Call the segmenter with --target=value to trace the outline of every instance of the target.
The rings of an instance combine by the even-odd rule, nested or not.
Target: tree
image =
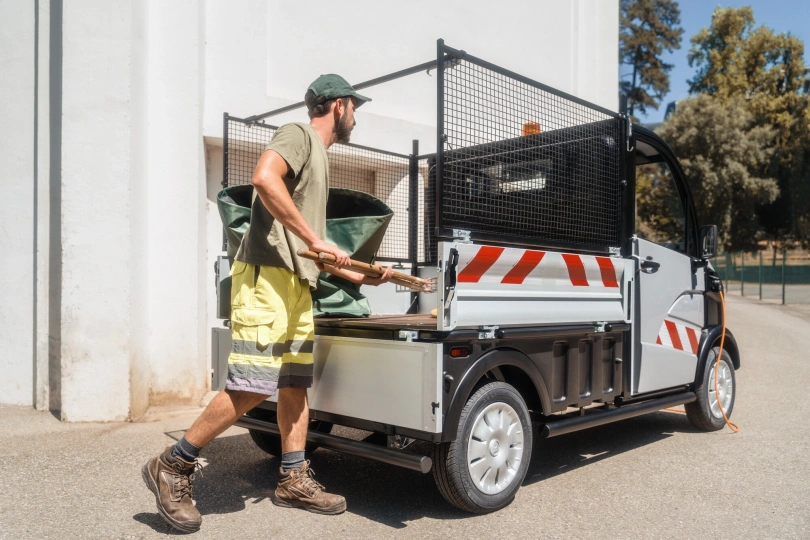
[[[688,55],[689,66],[698,68],[695,77],[689,81],[691,93],[705,92],[721,98],[744,95],[755,106],[763,107],[767,99],[772,99],[795,93],[801,89],[804,81],[803,42],[790,34],[775,34],[771,29],[762,26],[755,28],[753,9],[747,6],[739,8],[718,8],[713,12],[711,25],[691,38],[692,46]]]
[[[802,40],[788,34],[777,34],[767,27],[755,27],[754,11],[749,7],[736,8],[717,8],[713,13],[711,25],[694,36],[688,59],[691,66],[697,67],[696,76],[689,81],[691,92],[709,94],[723,102],[732,99],[742,99],[747,109],[754,115],[755,121],[773,127],[775,148],[767,173],[778,180],[781,196],[773,203],[765,205],[758,210],[758,217],[771,238],[783,241],[794,237],[806,244],[810,241],[810,97],[803,87],[806,83]]]
[[[756,217],[757,206],[775,201],[779,193],[776,179],[763,175],[773,154],[774,131],[770,126],[759,124],[742,99],[738,98],[721,101],[709,95],[702,94],[680,102],[676,112],[668,117],[658,131],[678,156],[695,201],[698,224],[718,224],[721,245],[727,250],[751,249],[755,247],[760,226]]]
[[[636,166],[636,232],[639,237],[656,243],[685,242],[685,217],[681,201],[672,177],[670,168],[664,163],[650,163]]]
[[[628,98],[628,113],[632,117],[636,110],[643,114],[650,108],[657,109],[662,99],[669,91],[669,72],[673,66],[662,61],[661,56],[664,51],[670,52],[679,48],[683,29],[679,27],[680,21],[680,10],[677,2],[673,0],[622,0],[620,7],[620,63],[632,67],[631,81],[620,81],[620,89]]]

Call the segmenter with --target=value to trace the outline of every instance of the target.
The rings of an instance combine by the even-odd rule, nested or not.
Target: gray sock
[[[194,462],[198,457],[202,449],[187,441],[185,437],[183,437],[177,442],[172,451],[172,456],[178,457],[187,462]]]
[[[284,472],[287,472],[292,469],[299,469],[305,461],[305,453],[304,449],[299,451],[287,452],[282,453],[281,460],[281,467]]]

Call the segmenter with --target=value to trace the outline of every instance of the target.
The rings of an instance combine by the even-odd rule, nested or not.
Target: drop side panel
[[[316,336],[313,385],[308,392],[309,404],[312,410],[368,420],[401,427],[439,434],[442,428],[441,405],[441,345],[433,343],[403,342],[327,336]],[[275,395],[270,401],[278,401]]]
[[[592,323],[598,321],[624,321],[627,317],[623,299],[625,288],[624,272],[628,261],[619,258],[458,243],[444,243],[441,250],[445,267],[444,280],[448,279],[446,267],[451,249],[458,250],[459,260],[456,270],[456,283],[449,315],[444,322],[444,329],[487,326],[531,325],[577,323]]]

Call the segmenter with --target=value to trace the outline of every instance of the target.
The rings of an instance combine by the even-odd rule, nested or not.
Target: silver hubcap
[[[523,435],[521,423],[517,412],[506,403],[493,403],[485,408],[475,419],[468,443],[467,460],[469,473],[478,490],[489,495],[500,493],[509,486],[516,476],[523,456]]]
[[[715,375],[716,363],[713,361],[710,375],[708,393],[711,413],[716,418],[722,418],[722,414],[720,408],[720,403],[727,415],[730,406],[733,394],[733,381],[730,367],[722,358],[719,365],[718,387],[719,385],[719,401],[715,385]]]

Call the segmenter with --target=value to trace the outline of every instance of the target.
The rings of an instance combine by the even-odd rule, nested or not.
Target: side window
[[[686,221],[683,206],[669,166],[665,162],[636,165],[636,233],[639,237],[681,253],[686,253]]]

